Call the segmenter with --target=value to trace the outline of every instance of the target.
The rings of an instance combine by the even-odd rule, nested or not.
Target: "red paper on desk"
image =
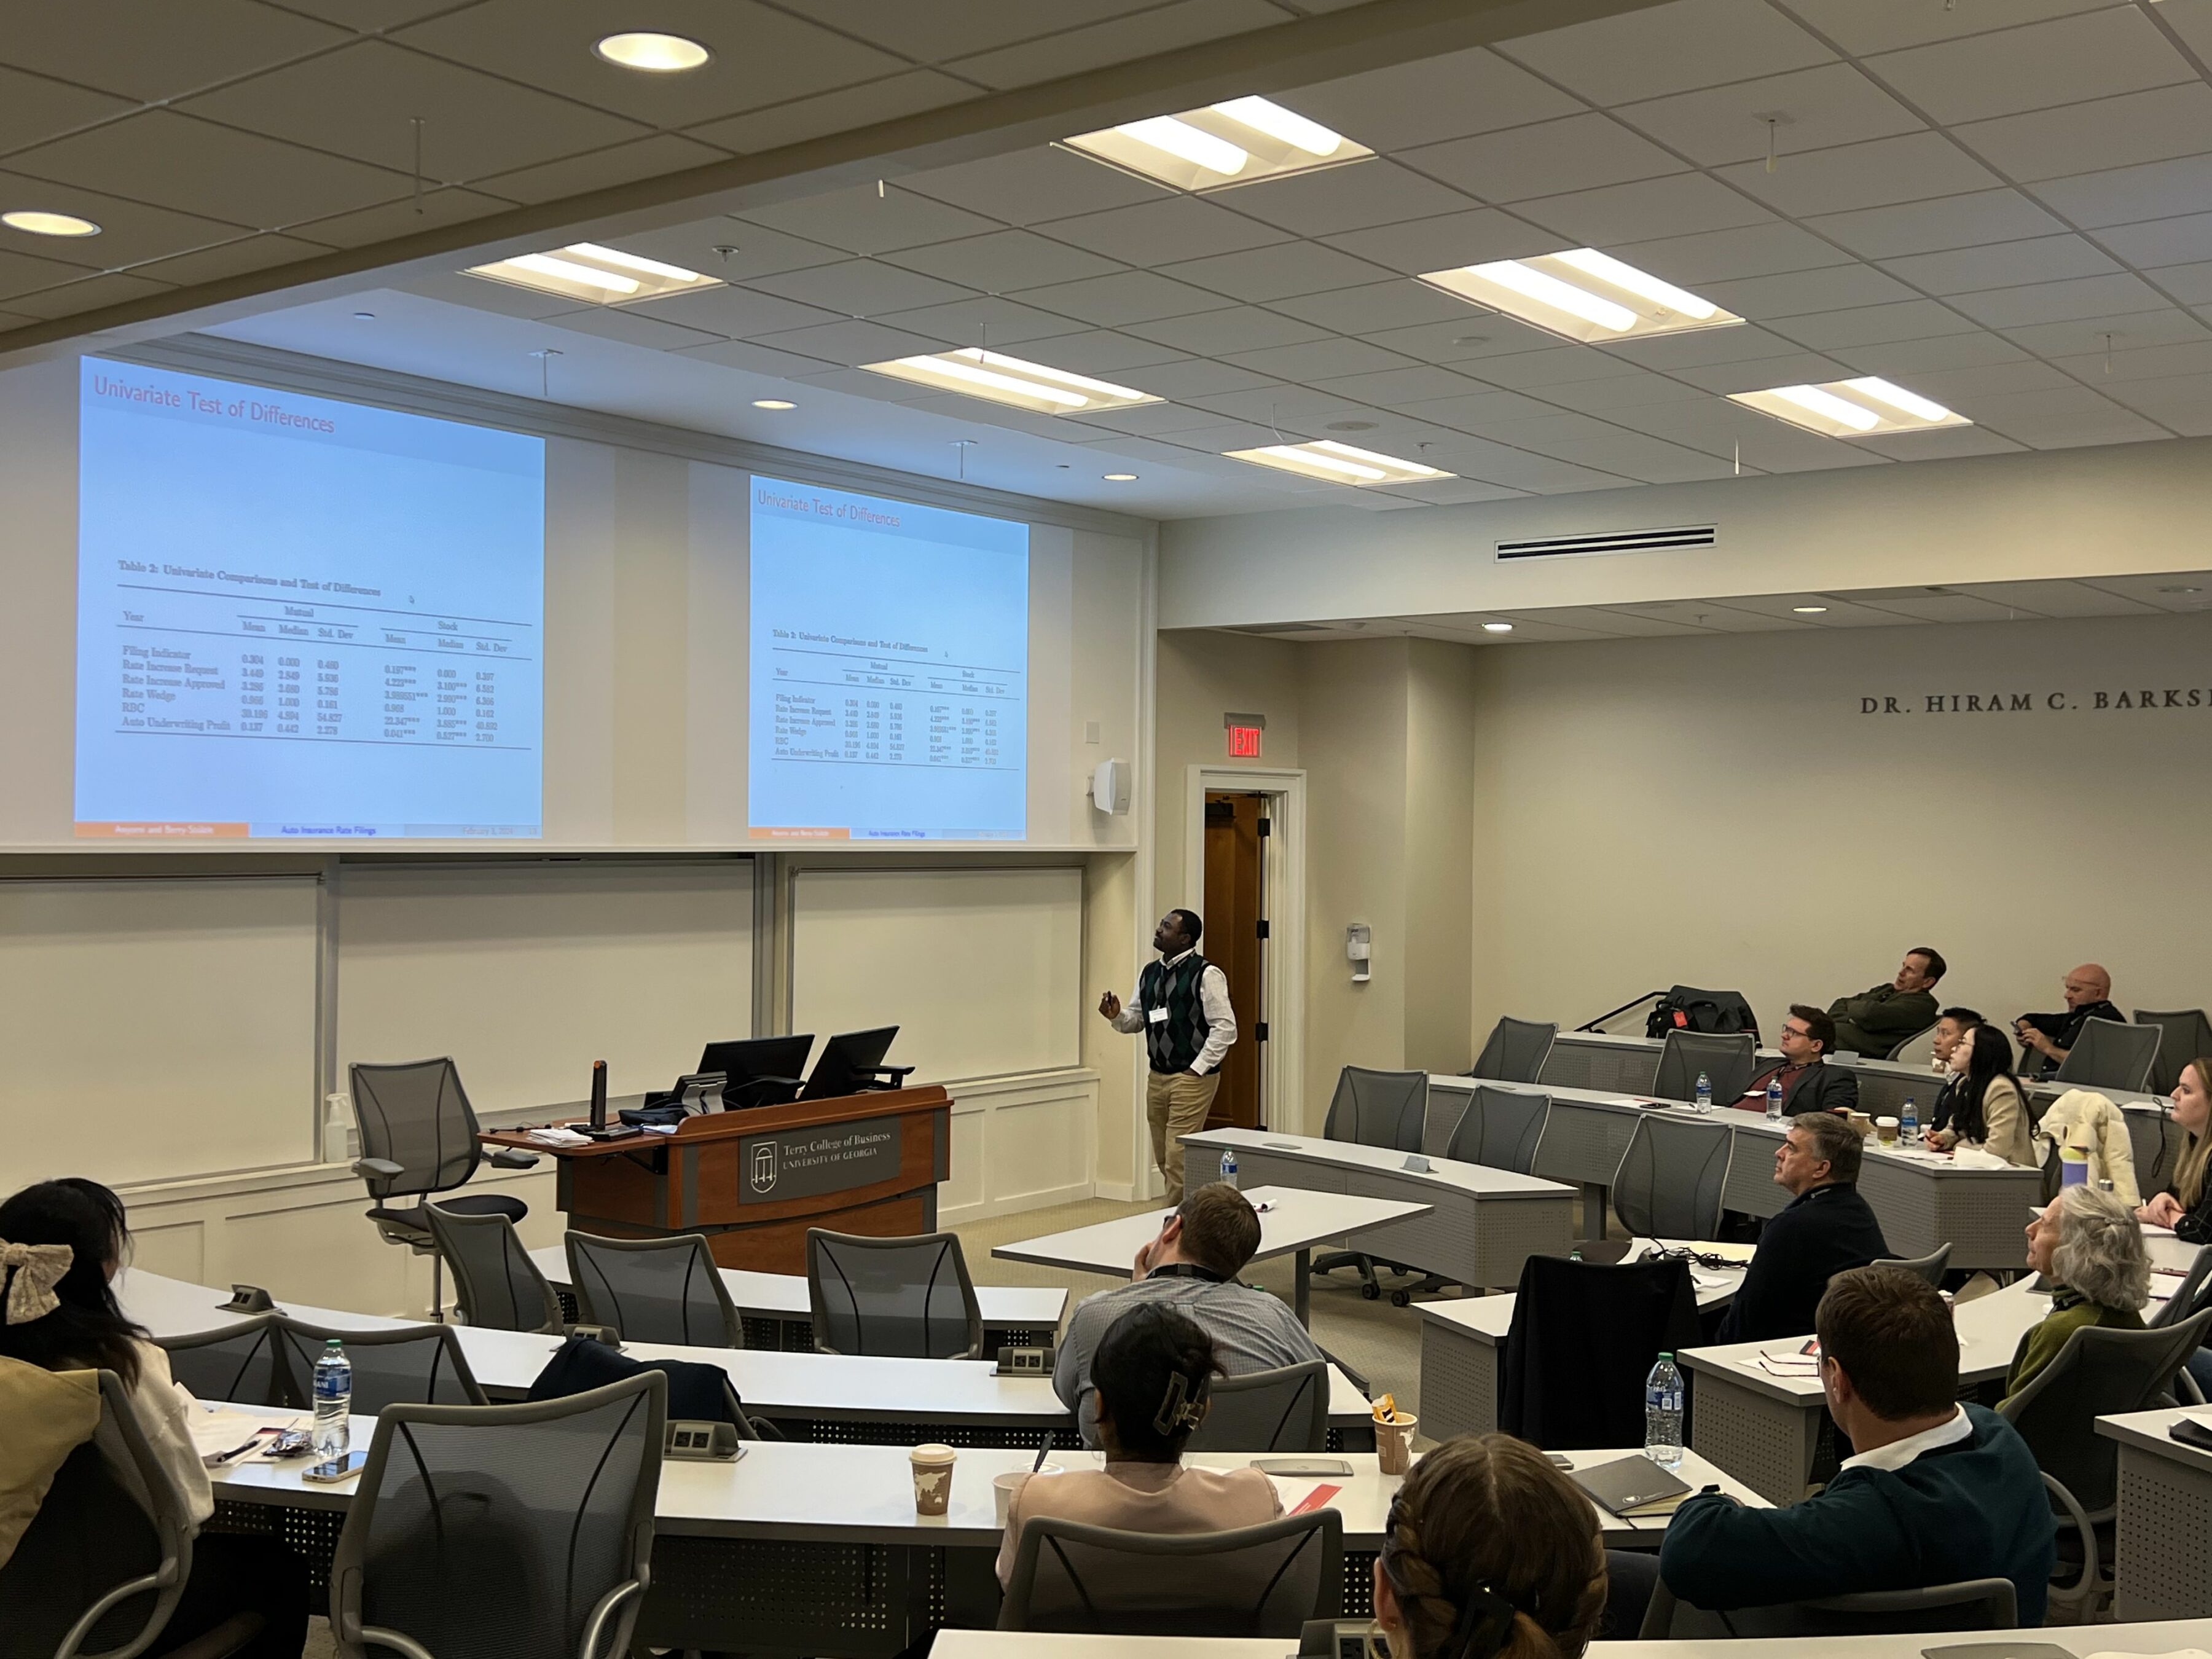
[[[1326,1507],[1343,1489],[1340,1485],[1321,1485],[1313,1489],[1310,1492],[1287,1513],[1295,1515],[1315,1511]]]

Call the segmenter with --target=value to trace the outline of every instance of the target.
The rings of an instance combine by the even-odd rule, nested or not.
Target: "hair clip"
[[[1182,1372],[1174,1372],[1171,1376],[1161,1405],[1152,1424],[1155,1432],[1170,1437],[1180,1430],[1194,1430],[1200,1425],[1206,1413],[1203,1399],[1193,1399],[1189,1382]]]

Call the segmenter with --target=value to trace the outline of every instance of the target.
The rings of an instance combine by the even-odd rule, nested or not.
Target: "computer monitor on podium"
[[[834,1035],[829,1039],[807,1079],[802,1098],[811,1100],[838,1097],[867,1091],[899,1088],[914,1066],[886,1066],[883,1061],[900,1028],[895,1025],[855,1032]]]
[[[724,1097],[731,1108],[786,1103],[798,1097],[813,1039],[812,1034],[791,1034],[709,1043],[704,1048],[698,1071],[724,1073],[729,1079]]]

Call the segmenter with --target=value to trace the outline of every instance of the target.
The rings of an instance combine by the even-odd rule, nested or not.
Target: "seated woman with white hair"
[[[2145,1328],[2142,1312],[2148,1298],[2151,1270],[2140,1227],[2130,1207],[2112,1194],[2077,1184],[2067,1188],[2027,1224],[2028,1264],[2055,1284],[2051,1313],[2021,1338],[2006,1378],[2006,1398],[2016,1395],[2057,1358],[2075,1331],[2090,1327],[2139,1330]]]

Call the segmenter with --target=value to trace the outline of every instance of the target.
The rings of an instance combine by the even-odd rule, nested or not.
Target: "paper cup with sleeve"
[[[1378,1417],[1373,1425],[1380,1472],[1387,1475],[1402,1475],[1409,1470],[1412,1455],[1412,1442],[1419,1422],[1418,1416],[1398,1411],[1388,1421]]]
[[[957,1451],[947,1444],[928,1443],[912,1449],[910,1459],[916,1513],[925,1516],[940,1516],[947,1514]]]

